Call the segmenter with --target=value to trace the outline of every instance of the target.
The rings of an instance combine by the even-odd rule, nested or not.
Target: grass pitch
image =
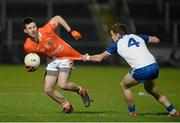
[[[127,110],[127,106],[123,98],[121,90],[119,83],[124,74],[130,70],[129,68],[119,67],[113,67],[107,66],[103,67],[93,66],[76,66],[77,68],[73,70],[71,75],[70,80],[88,89],[89,94],[93,101],[90,108],[85,108],[82,103],[80,96],[75,93],[60,90],[71,104],[72,104],[74,108],[74,112],[71,114],[64,114],[60,111],[63,110],[43,92],[43,77],[45,66],[41,66],[38,71],[33,73],[29,73],[25,71],[24,66],[0,65],[0,122],[41,122],[84,122],[122,122],[120,121],[136,122],[140,121],[147,122],[176,122],[180,121],[180,117],[171,117],[167,116],[166,109],[159,104],[154,98],[145,93],[145,95],[139,95],[139,92],[144,92],[142,83],[132,89],[134,95],[134,99],[136,104],[137,110],[141,115],[134,117],[129,117]],[[174,105],[180,112],[180,69],[166,68],[160,68],[160,75],[156,83],[157,87],[163,92]]]

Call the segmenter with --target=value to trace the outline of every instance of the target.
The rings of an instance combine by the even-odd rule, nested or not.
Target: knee
[[[59,87],[64,90],[67,90],[67,85],[65,84],[59,84]]]
[[[120,85],[123,89],[124,85],[122,81],[121,80]]]
[[[145,89],[147,93],[149,93],[151,95],[155,94],[154,93],[154,89]]]
[[[53,89],[48,87],[44,87],[44,92],[49,95],[52,95],[53,93]]]
[[[122,80],[120,83],[121,88],[123,89],[127,89],[128,87]]]

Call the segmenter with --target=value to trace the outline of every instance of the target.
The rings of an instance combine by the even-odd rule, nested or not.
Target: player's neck
[[[37,33],[35,37],[31,37],[31,38],[34,42],[39,43],[39,34]]]

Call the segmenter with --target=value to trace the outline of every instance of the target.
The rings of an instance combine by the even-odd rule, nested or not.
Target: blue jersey
[[[109,47],[108,47],[106,51],[110,54],[118,54],[123,57],[126,61],[131,67],[131,68],[135,68],[135,69],[144,67],[156,62],[154,57],[149,51],[146,45],[149,39],[149,36],[143,35],[127,34],[128,35],[124,35],[117,40],[116,42],[112,42]]]

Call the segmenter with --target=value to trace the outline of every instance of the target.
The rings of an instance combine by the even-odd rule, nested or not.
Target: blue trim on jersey
[[[112,42],[106,50],[108,53],[113,54],[117,54],[117,42],[119,41],[114,42],[113,40]]]
[[[142,38],[145,42],[146,43],[148,43],[149,39],[149,36],[145,35],[136,35]]]
[[[158,77],[159,73],[159,67],[157,63],[153,63],[153,64],[147,66],[137,69],[132,70],[130,73],[131,76],[137,81],[141,83],[145,83],[146,81],[156,79]]]

